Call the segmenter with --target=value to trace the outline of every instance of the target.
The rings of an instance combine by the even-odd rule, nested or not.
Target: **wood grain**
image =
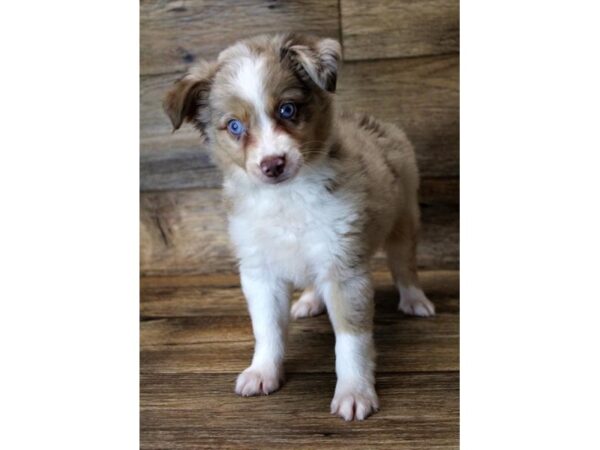
[[[384,374],[378,377],[377,388],[380,397],[381,411],[363,422],[346,423],[328,414],[330,400],[335,386],[335,376],[331,374],[295,374],[281,390],[267,397],[241,398],[232,393],[233,375],[164,374],[143,374],[141,380],[141,449],[184,448],[307,448],[344,448],[348,449],[385,448],[411,449],[458,448],[459,393],[457,373],[446,373]]]
[[[221,50],[238,40],[254,35],[287,31],[301,32],[338,39],[340,34],[338,4],[338,0],[307,0],[285,1],[244,0],[240,1],[204,0],[178,1],[142,0],[140,10],[140,49],[141,71],[142,75],[178,72],[183,71],[199,59],[214,59]]]
[[[145,275],[202,274],[236,271],[236,265],[227,234],[226,214],[222,205],[221,191],[217,189],[188,190],[142,193],[140,203],[141,274]],[[419,266],[423,268],[456,268],[458,264],[458,231],[459,224],[458,209],[456,205],[433,204],[422,204],[422,229],[418,257]],[[379,254],[374,261],[374,268],[385,268],[385,262]]]
[[[145,288],[142,292],[142,313],[145,318],[141,325],[142,372],[161,373],[236,373],[245,368],[252,354],[253,336],[244,298],[239,288],[209,288],[201,286],[194,288],[174,286],[170,288]],[[405,316],[397,311],[398,293],[392,284],[377,283],[376,295],[375,338],[378,351],[378,372],[458,371],[458,273],[449,271],[423,272],[424,287],[437,308],[437,316],[429,320]],[[323,316],[292,322],[290,329],[286,369],[288,373],[330,372],[334,370],[334,337],[328,318]]]
[[[224,287],[235,288],[240,286],[239,274],[231,272],[229,273],[221,273],[201,274],[183,275],[179,274],[152,276],[142,276],[140,279],[140,287],[143,293],[146,289],[159,288],[178,288],[191,287],[220,288]],[[427,277],[436,277],[436,283],[447,278],[442,274],[455,273],[456,281],[458,278],[458,273],[453,270],[439,270],[434,270],[420,271],[420,277],[425,277],[425,280],[420,280],[424,283],[427,283]],[[383,285],[388,286],[394,284],[388,270],[383,271],[372,271],[371,274],[376,285],[377,286]],[[452,278],[440,285],[445,289],[455,289],[451,286],[457,285],[458,281],[452,283]],[[438,286],[437,283],[432,286]]]
[[[457,177],[459,172],[458,150],[459,134],[458,56],[438,56],[418,59],[356,62],[346,64],[342,70],[337,94],[340,106],[349,110],[366,112],[386,121],[402,125],[414,144],[422,177]],[[140,98],[141,106],[141,188],[145,191],[219,186],[220,176],[210,159],[206,146],[200,143],[198,135],[191,126],[185,126],[174,135],[170,123],[161,106],[164,94],[177,75],[142,77]]]
[[[247,316],[244,297],[239,286],[240,282],[238,274],[225,274],[218,277],[212,274],[201,276],[145,277],[141,278],[141,295],[140,312],[142,320],[201,316],[205,318],[219,316]],[[438,304],[438,312],[457,312],[454,308],[455,304],[446,300],[457,298],[459,293],[459,279],[457,271],[430,270],[419,273],[421,285],[431,300]],[[395,307],[396,294],[389,272],[373,272],[376,293],[377,311],[392,311]]]
[[[142,275],[184,273],[200,273],[231,272],[235,270],[235,261],[230,250],[226,221],[220,190],[208,189],[193,191],[170,191],[162,193],[153,193],[141,194],[140,203],[140,241],[141,253],[140,267]]]
[[[460,198],[460,181],[458,177],[446,177],[442,178],[420,178],[419,200],[422,205],[432,205],[439,204],[454,205],[458,206]]]
[[[341,0],[341,18],[345,60],[351,60],[408,57],[459,52],[459,0]]]
[[[249,365],[252,357],[254,343],[249,319],[239,317],[213,318],[205,320],[199,318],[175,319],[165,319],[143,322],[141,335],[144,343],[141,356],[142,372],[165,373],[238,373]],[[405,318],[395,311],[397,318],[376,318],[375,340],[378,354],[377,373],[396,372],[457,371],[459,367],[458,348],[458,317],[452,314],[440,314],[434,319]],[[285,363],[287,373],[334,372],[334,349],[335,341],[327,316],[310,319],[313,323],[306,325],[304,321],[292,324]]]
[[[338,95],[340,105],[344,108],[356,111],[363,111],[385,120],[402,126],[414,145],[421,173],[423,177],[459,176],[459,92],[458,77],[459,61],[458,56],[438,56],[399,60],[383,60],[351,63],[347,63],[342,70]]]
[[[236,373],[246,367],[252,354],[253,342],[248,314],[235,276],[174,277],[147,279],[142,285],[142,311],[146,312],[146,320],[141,323],[141,368],[140,391],[142,448],[269,448],[276,445],[284,445],[289,448],[458,448],[459,393],[458,356],[459,308],[458,299],[459,279],[457,271],[427,271],[420,274],[425,289],[437,306],[438,316],[432,319],[407,318],[397,311],[397,293],[387,274],[375,273],[376,291],[375,337],[378,350],[377,388],[382,410],[366,421],[348,424],[328,414],[329,403],[335,387],[333,333],[325,315],[291,323],[286,365],[286,383],[279,391],[267,397],[242,398],[233,394]]]

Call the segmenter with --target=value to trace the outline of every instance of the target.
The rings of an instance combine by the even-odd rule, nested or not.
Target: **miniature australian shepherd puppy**
[[[247,300],[255,338],[255,350],[251,365],[238,376],[234,391],[243,396],[268,394],[280,388],[284,373],[283,364],[289,318],[303,318],[327,311],[336,336],[335,346],[337,383],[330,411],[347,420],[362,420],[378,409],[378,398],[375,389],[375,351],[373,339],[374,294],[368,262],[379,246],[385,250],[390,269],[400,294],[399,309],[407,315],[432,316],[435,308],[418,285],[415,259],[419,213],[417,194],[419,179],[414,152],[404,133],[397,127],[365,116],[337,112],[334,95],[342,47],[336,40],[289,34],[256,37],[239,42],[223,51],[216,61],[201,63],[175,84],[165,97],[164,107],[176,130],[184,121],[192,123],[211,146],[214,159],[223,172],[230,233],[239,261],[242,288]],[[305,289],[299,300],[289,309],[293,289]]]

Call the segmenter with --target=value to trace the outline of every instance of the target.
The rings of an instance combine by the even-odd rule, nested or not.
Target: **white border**
[[[600,247],[599,124],[599,10],[597,2],[511,1],[499,2],[461,1],[461,447],[465,449],[567,449],[600,448],[598,425],[600,341],[598,280]]]
[[[122,449],[139,447],[138,395],[139,313],[138,274],[139,187],[138,182],[139,161],[138,2],[127,2],[4,2],[0,17],[1,75],[0,160],[0,250],[1,308],[0,343],[2,347],[0,406],[2,413],[0,448]]]
[[[598,334],[599,176],[598,91],[598,2],[487,2],[465,0],[461,1],[461,292],[461,444],[464,449],[599,448],[597,407],[599,403]],[[0,265],[2,321],[0,332],[2,374],[0,397],[3,419],[0,448],[134,448],[138,446],[138,60],[138,2],[34,2],[7,2],[0,16],[0,43],[2,50],[0,129]]]

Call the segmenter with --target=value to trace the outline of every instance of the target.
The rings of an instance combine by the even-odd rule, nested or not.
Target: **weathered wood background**
[[[170,84],[198,60],[214,58],[225,47],[240,38],[259,33],[296,31],[337,38],[344,45],[344,61],[339,82],[338,101],[343,107],[366,112],[404,127],[416,147],[422,178],[423,229],[419,254],[420,268],[456,269],[459,261],[458,242],[459,109],[458,2],[454,0],[314,0],[292,1],[260,0],[228,1],[185,1],[141,0],[141,178],[141,274],[148,275],[203,274],[236,271],[226,234],[226,224],[219,191],[221,177],[193,129],[186,125],[174,135],[161,107],[162,97]],[[382,261],[379,257],[374,264],[381,268]]]

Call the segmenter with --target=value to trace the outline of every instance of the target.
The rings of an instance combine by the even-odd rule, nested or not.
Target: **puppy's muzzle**
[[[286,165],[285,156],[274,156],[272,157],[267,157],[262,160],[260,164],[261,171],[266,177],[271,178],[276,178],[283,174]]]

